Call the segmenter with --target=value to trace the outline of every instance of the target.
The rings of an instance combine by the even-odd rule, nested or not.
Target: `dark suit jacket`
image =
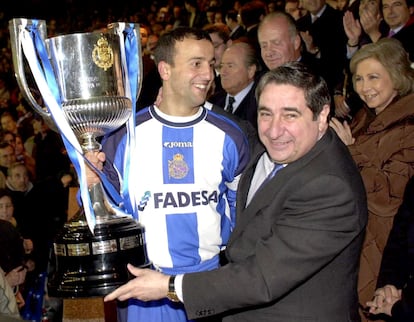
[[[214,271],[184,275],[182,284],[185,309],[190,319],[203,317],[228,311],[224,321],[281,322],[301,322],[305,321],[340,322],[359,321],[357,290],[357,276],[359,259],[367,218],[366,196],[363,183],[358,170],[347,148],[330,128],[326,133],[306,155],[278,172],[253,198],[249,206],[245,208],[246,198],[257,161],[264,150],[260,147],[241,178],[237,198],[237,221],[226,250],[228,264]]]
[[[343,13],[327,5],[326,9],[321,16],[312,25],[311,16],[309,13],[297,21],[297,26],[300,31],[308,31],[312,35],[314,44],[320,49],[320,68],[319,73],[325,78],[332,93],[335,88],[342,89],[344,78],[343,72],[347,62],[346,57],[346,44],[347,38],[343,28],[343,24],[342,19]]]
[[[410,61],[414,61],[414,16],[411,16],[411,17],[404,27],[397,33],[393,36],[393,38],[398,39],[402,44],[404,48],[408,53],[410,58]]]
[[[233,114],[244,120],[248,121],[252,124],[255,129],[257,129],[257,102],[255,96],[255,91],[257,84],[256,80],[251,89],[240,103],[236,110]],[[224,109],[226,103],[226,99],[227,93],[225,90],[221,90],[212,95],[208,100],[212,103],[221,107]]]
[[[235,40],[240,38],[246,35],[246,31],[244,27],[243,26],[239,26],[234,32],[234,33],[231,34],[230,37],[231,40]]]

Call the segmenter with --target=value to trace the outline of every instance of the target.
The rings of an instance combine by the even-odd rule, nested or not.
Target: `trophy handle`
[[[46,22],[43,20],[37,20],[22,18],[15,18],[9,21],[9,29],[11,41],[12,58],[15,72],[16,79],[24,97],[30,104],[43,118],[52,129],[56,128],[54,124],[50,121],[52,116],[42,107],[38,103],[31,92],[26,78],[25,67],[21,43],[21,35],[20,31],[22,28],[33,27],[37,24],[36,28],[38,29],[42,39],[44,40],[47,36],[46,27]]]
[[[135,106],[139,96],[142,85],[143,77],[142,73],[143,69],[142,62],[142,49],[140,43],[140,24],[136,23],[115,22],[108,24],[107,28],[115,33],[115,34],[121,32],[121,33],[125,32],[126,34],[125,39],[129,33],[133,33],[135,36],[135,40],[138,42],[136,47],[137,51],[137,57],[136,62],[134,62],[138,65],[132,68],[136,69],[137,74],[136,84],[136,93],[135,102],[132,102],[133,106]],[[121,49],[125,52],[125,47]],[[127,91],[129,90],[125,89],[127,93]]]
[[[46,39],[46,24],[44,20],[16,18],[9,21],[9,26],[15,75],[23,95],[33,108],[50,126],[65,138],[65,146],[79,176],[81,194],[87,220],[92,232],[96,221],[94,217],[109,217],[113,215],[112,209],[106,205],[101,184],[88,189],[84,175],[84,164],[83,155],[85,151],[100,150],[100,145],[96,138],[111,132],[126,123],[131,143],[134,136],[135,122],[135,110],[131,114],[131,106],[135,107],[141,83],[141,47],[139,43],[138,24],[121,22],[110,24],[107,30],[96,32],[73,34]],[[35,89],[38,89],[45,103],[43,108],[36,98]],[[129,206],[128,213],[133,213]]]

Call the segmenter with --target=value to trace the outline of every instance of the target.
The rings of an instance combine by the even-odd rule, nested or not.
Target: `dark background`
[[[108,19],[113,21],[116,20],[131,21],[133,15],[137,19],[143,20],[154,7],[158,8],[171,3],[183,5],[183,0],[157,0],[159,1],[144,0],[62,0],[1,0],[0,11],[0,20],[7,21],[13,18],[28,18],[43,19],[48,21],[52,19],[56,20],[58,25],[63,23],[70,24],[71,29],[81,28],[85,25],[92,25],[92,21],[97,20],[101,20],[107,22]],[[64,26],[67,32],[68,26]]]
[[[127,11],[137,11],[143,8],[149,8],[153,2],[157,2],[158,4],[167,3],[167,1],[133,0],[98,0],[28,0],[3,0],[0,9],[5,12],[8,17],[12,16],[29,17],[33,18],[35,16],[40,18],[61,17],[76,12],[82,14],[82,12],[99,12],[103,13],[108,11],[108,9],[117,13],[120,13],[126,9],[130,9]]]

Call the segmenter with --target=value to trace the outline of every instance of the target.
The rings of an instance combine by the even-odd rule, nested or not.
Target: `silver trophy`
[[[47,124],[61,134],[81,182],[82,208],[78,216],[66,223],[63,230],[55,239],[54,250],[56,266],[48,284],[50,296],[67,297],[103,296],[129,279],[126,263],[130,263],[140,267],[150,266],[146,253],[143,227],[130,216],[120,214],[114,210],[101,183],[82,190],[82,181],[86,185],[82,169],[84,160],[78,157],[88,151],[99,151],[101,147],[97,139],[125,125],[131,119],[141,82],[141,54],[139,36],[139,25],[119,22],[111,24],[104,30],[85,33],[69,34],[46,39],[46,24],[43,20],[18,18],[10,20],[9,25],[15,74],[21,91],[34,110],[41,115]],[[35,92],[40,93],[40,97],[36,97]],[[38,102],[43,100],[45,107]]]

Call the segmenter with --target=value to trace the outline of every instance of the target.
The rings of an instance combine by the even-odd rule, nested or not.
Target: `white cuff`
[[[178,274],[175,279],[174,283],[175,291],[177,295],[181,302],[183,302],[183,298],[182,283],[184,275],[185,274]]]

